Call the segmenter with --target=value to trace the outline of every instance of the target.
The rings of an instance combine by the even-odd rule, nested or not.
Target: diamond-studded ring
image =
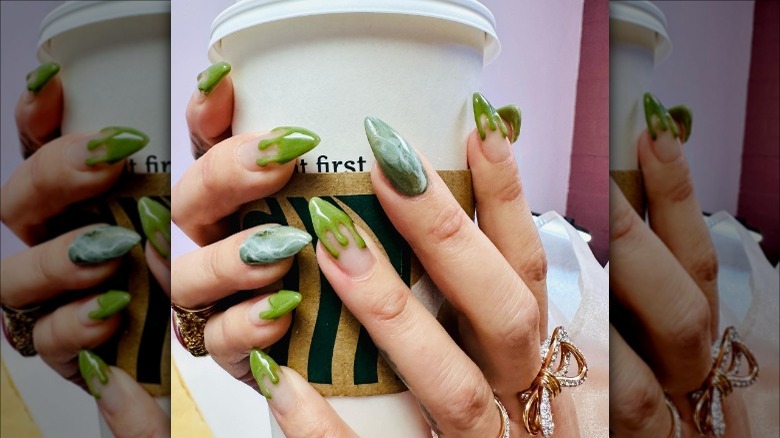
[[[669,438],[681,438],[682,434],[681,421],[680,415],[678,410],[667,394],[665,394],[665,403],[670,412],[672,419],[672,425],[670,431]]]
[[[520,400],[523,407],[522,418],[526,430],[530,435],[535,435],[541,432],[545,438],[549,438],[554,433],[554,424],[551,407],[551,400],[559,394],[563,387],[573,387],[581,385],[586,379],[588,369],[586,361],[581,351],[569,342],[568,335],[564,327],[560,326],[553,330],[552,334],[541,344],[541,355],[542,365],[540,371],[528,389],[520,393]],[[573,376],[569,376],[569,367],[572,356],[577,364],[577,373]]]
[[[502,425],[501,429],[499,433],[498,438],[510,438],[510,428],[511,426],[508,414],[505,408],[498,398],[494,394],[494,400],[495,404],[499,411],[501,419]],[[432,438],[439,438],[438,434],[433,430],[431,432]]]

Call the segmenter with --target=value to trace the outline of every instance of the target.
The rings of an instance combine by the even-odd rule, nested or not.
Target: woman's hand
[[[120,312],[130,301],[130,293],[119,291],[107,291],[72,301],[66,297],[102,283],[121,269],[121,258],[140,241],[140,236],[131,230],[97,224],[84,227],[47,239],[55,227],[56,216],[75,203],[86,200],[109,190],[120,178],[126,157],[144,146],[148,140],[134,129],[108,128],[99,132],[59,136],[64,101],[56,64],[46,64],[29,74],[28,88],[19,99],[16,109],[16,119],[26,160],[18,167],[2,188],[2,222],[30,247],[2,261],[2,305],[7,308],[5,318],[15,310],[57,307],[35,321],[32,336],[34,351],[56,372],[98,396],[98,405],[116,436],[165,434],[170,430],[169,420],[145,391],[121,369],[107,366],[101,359],[89,351],[111,338],[120,324]],[[147,242],[146,254],[149,265],[161,285],[169,287],[169,262]],[[96,374],[106,378],[102,381],[86,378]],[[125,140],[119,144],[113,138],[121,134]],[[148,241],[161,241],[155,234]]]

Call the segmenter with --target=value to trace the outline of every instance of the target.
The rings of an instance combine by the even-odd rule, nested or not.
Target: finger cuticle
[[[36,94],[59,72],[60,68],[59,64],[53,62],[49,62],[41,65],[27,74],[26,77],[26,87],[31,93]]]
[[[411,146],[393,128],[377,117],[369,116],[364,119],[364,128],[373,153],[383,173],[398,192],[407,196],[416,196],[425,192],[428,186],[428,176],[419,157]]]
[[[213,64],[197,75],[198,89],[205,95],[210,94],[222,80],[222,79],[228,75],[231,70],[231,65],[226,62],[220,62]]]
[[[149,141],[149,137],[141,131],[128,127],[120,127],[116,126],[103,128],[100,132],[98,136],[94,137],[87,142],[86,148],[92,154],[85,161],[85,165],[92,166],[104,163],[113,164],[120,161],[145,147]]]
[[[252,234],[243,242],[239,248],[239,257],[245,264],[252,265],[261,265],[273,263],[291,257],[299,252],[305,247],[310,244],[312,240],[312,236],[305,232],[296,228],[287,226],[276,226],[274,227],[266,228]]]
[[[68,249],[68,255],[71,261],[79,265],[90,265],[97,264],[123,256],[139,243],[141,239],[140,235],[131,230],[117,226],[100,226],[84,233],[78,236],[70,245]]]

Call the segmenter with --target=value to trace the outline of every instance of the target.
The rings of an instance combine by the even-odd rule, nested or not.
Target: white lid
[[[38,46],[40,55],[46,51],[48,41],[61,34],[79,27],[99,22],[118,18],[156,14],[170,14],[170,1],[67,1],[62,5],[56,8],[44,18],[40,26]]]
[[[486,35],[484,51],[484,60],[485,64],[493,60],[501,50],[497,36],[495,18],[487,8],[476,0],[419,0],[413,1],[381,0],[239,0],[234,4],[226,9],[216,17],[211,27],[210,58],[217,53],[217,43],[224,37],[252,26],[292,18],[317,15],[349,13],[379,13],[412,15],[436,18],[464,24],[484,31]]]
[[[657,63],[663,60],[671,51],[671,42],[667,32],[667,21],[663,12],[650,1],[609,1],[610,20],[617,20],[634,24],[651,30],[656,32],[655,61]]]

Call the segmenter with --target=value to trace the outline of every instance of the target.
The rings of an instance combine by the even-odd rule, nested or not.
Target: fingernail
[[[680,139],[682,143],[686,143],[690,136],[692,125],[692,111],[687,105],[678,105],[669,109],[668,111],[671,116],[679,126],[677,127],[681,128]]]
[[[679,136],[677,125],[667,110],[653,94],[646,92],[643,97],[645,117],[648,130],[653,140],[657,140],[658,131],[664,131],[671,130],[672,136],[677,137]]]
[[[107,385],[109,376],[109,369],[105,362],[100,357],[88,350],[80,350],[78,359],[80,372],[87,385],[90,393],[95,399],[100,399],[102,394],[102,389]]]
[[[250,308],[250,320],[257,323],[268,321],[276,320],[288,314],[299,305],[302,299],[302,295],[298,292],[287,290],[281,290],[259,301]]]
[[[220,62],[213,64],[203,71],[197,76],[198,88],[204,95],[208,95],[231,70],[231,65],[226,62]]]
[[[115,290],[110,290],[85,303],[82,308],[82,315],[86,312],[86,318],[81,318],[83,323],[89,324],[107,319],[125,308],[131,300],[131,296],[128,292]]]
[[[508,124],[512,131],[510,139],[510,143],[515,143],[519,136],[521,124],[521,110],[517,105],[512,104],[497,108],[497,112],[503,121]]]
[[[137,206],[142,226],[143,231],[147,239],[158,253],[167,260],[170,254],[171,232],[171,217],[170,210],[159,202],[147,197],[141,197],[138,202]]]
[[[245,240],[241,245],[239,249],[239,256],[244,263],[250,265],[270,264],[287,258],[296,254],[311,242],[312,236],[305,232],[296,228],[287,226],[274,226],[276,227],[266,228],[254,233]]]
[[[49,80],[59,72],[60,68],[59,64],[51,62],[41,65],[26,75],[26,88],[33,93],[36,94],[47,84]]]
[[[329,253],[336,259],[339,266],[351,277],[358,277],[368,272],[374,264],[375,260],[373,254],[365,249],[366,243],[357,231],[351,218],[344,212],[335,206],[317,197],[312,197],[309,203],[309,209],[315,231],[320,241]]]
[[[271,390],[272,386],[279,384],[280,366],[267,354],[263,350],[255,348],[250,351],[250,367],[254,377],[263,396],[270,400],[273,398]]]
[[[135,129],[127,127],[106,127],[101,130],[99,135],[86,142],[88,151],[92,152],[92,156],[88,157],[85,161],[86,165],[93,166],[102,163],[113,164],[127,157],[141,149],[147,145],[149,141],[149,137],[145,134]]]
[[[240,159],[249,169],[254,170],[259,166],[264,167],[271,163],[284,164],[293,160],[316,147],[320,141],[320,137],[312,131],[300,127],[284,126],[274,129],[264,136],[242,144],[239,148]]]
[[[384,174],[397,191],[407,196],[416,196],[426,191],[428,183],[427,174],[418,156],[405,140],[391,127],[377,117],[370,116],[365,118],[364,125],[367,137],[374,155]]]
[[[133,231],[119,226],[102,226],[86,232],[77,237],[69,246],[68,253],[70,260],[79,265],[88,265],[100,263],[120,257],[129,252],[131,248],[140,242],[141,237]]]
[[[481,139],[485,140],[487,133],[486,126],[488,130],[494,131],[499,130],[505,139],[508,135],[506,125],[501,117],[491,104],[487,100],[484,96],[477,92],[473,93],[473,110],[475,118],[475,122]],[[482,120],[484,115],[485,121]]]

